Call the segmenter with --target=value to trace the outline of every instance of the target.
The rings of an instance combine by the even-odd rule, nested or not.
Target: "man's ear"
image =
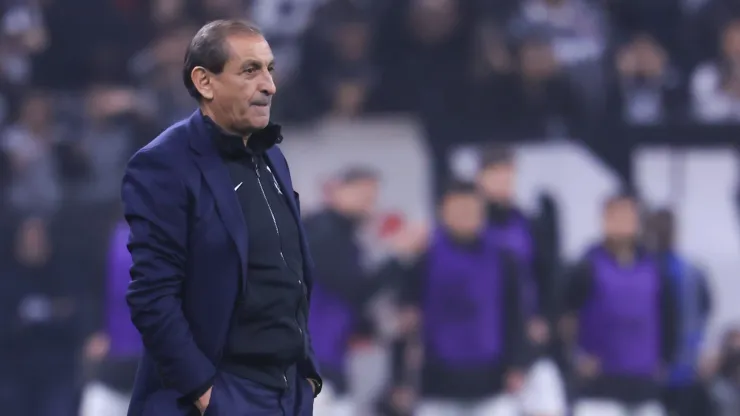
[[[195,87],[203,98],[206,100],[210,100],[214,97],[212,78],[212,73],[200,66],[196,66],[191,72],[190,76],[193,83]]]

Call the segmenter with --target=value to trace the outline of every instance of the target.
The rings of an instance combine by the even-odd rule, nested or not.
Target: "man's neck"
[[[623,265],[627,265],[632,264],[635,260],[636,255],[634,243],[626,241],[608,241],[607,239],[606,246],[608,251],[610,251],[619,264]]]
[[[226,126],[227,125],[221,118],[217,116],[215,111],[212,110],[209,106],[205,105],[200,106],[201,113],[205,116],[209,117],[216,125],[220,130],[229,135],[236,136],[241,136],[245,147],[247,146],[250,135],[245,136],[241,134],[234,131]]]

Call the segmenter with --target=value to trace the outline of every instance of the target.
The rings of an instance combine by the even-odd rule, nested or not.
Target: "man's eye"
[[[275,68],[273,67],[269,67],[268,70],[271,74],[272,73],[275,71]]]
[[[251,74],[255,72],[255,68],[246,68],[244,71],[244,73],[249,74]]]

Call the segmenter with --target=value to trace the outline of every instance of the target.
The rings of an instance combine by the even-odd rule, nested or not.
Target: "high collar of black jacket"
[[[270,123],[263,129],[251,134],[247,142],[247,146],[244,145],[243,137],[227,132],[213,121],[210,117],[203,115],[205,123],[217,145],[218,150],[223,156],[231,158],[239,158],[248,155],[261,155],[270,148],[282,141],[281,126],[274,123]]]

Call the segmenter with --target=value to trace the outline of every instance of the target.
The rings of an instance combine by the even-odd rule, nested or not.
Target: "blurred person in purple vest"
[[[537,358],[528,375],[521,399],[524,413],[540,416],[558,416],[565,413],[566,399],[560,370],[550,356],[552,351],[550,329],[554,316],[554,303],[552,277],[557,262],[555,244],[556,232],[535,233],[535,225],[517,206],[515,199],[516,169],[513,150],[500,146],[491,146],[483,150],[481,157],[481,168],[477,176],[478,189],[487,202],[487,216],[491,237],[499,244],[514,254],[520,269],[523,300],[527,325],[527,334],[529,341],[535,348]]]
[[[111,236],[107,264],[107,277],[105,293],[105,329],[89,339],[86,349],[87,357],[98,361],[94,379],[84,388],[79,416],[126,416],[139,360],[143,351],[141,337],[131,321],[125,296],[130,280],[129,270],[132,264],[132,258],[126,247],[129,234],[129,226],[122,220],[114,228]]]
[[[428,249],[409,269],[408,284],[402,297],[407,308],[415,308],[419,315],[419,326],[423,355],[419,393],[420,401],[416,414],[420,416],[504,416],[520,414],[513,396],[522,388],[528,356],[524,331],[520,286],[521,270],[514,256],[486,232],[485,205],[474,184],[454,183],[445,191],[439,212],[440,222],[432,234]],[[405,354],[399,352],[396,356],[394,374],[403,377],[395,380],[396,389],[403,389],[413,382],[402,378],[409,373],[396,368],[408,365]]]
[[[397,258],[402,252],[372,270],[364,264],[368,249],[359,239],[361,231],[375,211],[379,184],[378,173],[367,167],[353,166],[337,174],[330,183],[326,208],[305,219],[305,225],[315,265],[315,282],[309,317],[309,328],[313,338],[313,346],[324,380],[322,395],[317,398],[313,408],[317,415],[354,416],[355,408],[349,396],[350,388],[346,375],[346,363],[352,342],[371,340],[374,334],[373,323],[365,313],[368,301],[383,288],[398,280],[402,270]]]
[[[565,290],[565,313],[561,325],[565,337],[570,344],[577,381],[574,416],[661,416],[666,414],[660,402],[662,387],[669,364],[673,362],[679,325],[675,292],[669,277],[656,260],[638,244],[640,222],[637,201],[632,195],[622,193],[608,199],[604,205],[603,218],[603,240],[588,250],[583,259],[574,269]]]

